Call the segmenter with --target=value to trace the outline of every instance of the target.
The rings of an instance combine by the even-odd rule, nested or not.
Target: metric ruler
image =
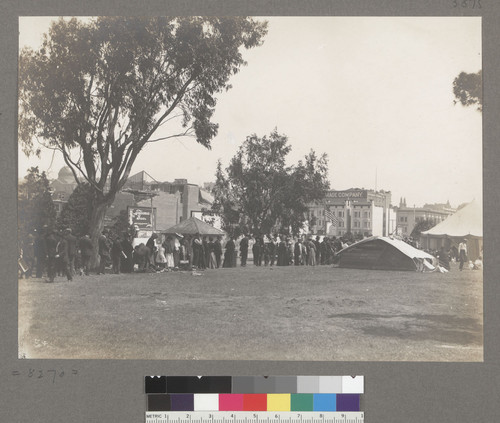
[[[157,412],[147,411],[145,423],[364,423],[364,412],[291,412],[269,411],[247,411],[243,412],[239,411],[193,411]]]

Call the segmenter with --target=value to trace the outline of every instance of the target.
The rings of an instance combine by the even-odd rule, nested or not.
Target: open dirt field
[[[373,271],[333,268],[329,266],[305,267],[250,267],[244,268],[208,270],[197,276],[189,272],[177,272],[76,277],[70,283],[60,276],[53,285],[38,279],[19,280],[19,356],[27,358],[77,358],[142,359],[241,360],[404,361],[483,361],[482,272],[469,270],[461,272],[455,266],[449,274],[427,274],[408,272]]]

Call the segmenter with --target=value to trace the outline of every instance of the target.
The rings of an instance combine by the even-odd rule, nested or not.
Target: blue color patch
[[[336,411],[336,394],[314,394],[313,403],[314,411]]]

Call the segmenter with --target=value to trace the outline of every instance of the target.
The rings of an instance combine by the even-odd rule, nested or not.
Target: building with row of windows
[[[105,225],[110,225],[117,216],[123,211],[129,211],[129,220],[132,220],[132,208],[136,211],[136,215],[144,217],[146,212],[150,211],[147,223],[144,228],[145,232],[160,231],[167,229],[194,215],[199,215],[206,210],[210,210],[213,199],[210,193],[201,188],[197,185],[188,183],[187,179],[176,179],[172,182],[158,182],[145,171],[141,171],[129,177],[121,191],[116,194],[115,200],[106,212]],[[50,185],[53,199],[56,209],[56,213],[59,214],[77,185],[71,170],[66,166],[59,171],[57,179],[53,180]]]
[[[457,211],[448,203],[426,204],[422,207],[408,207],[405,199],[401,198],[399,205],[395,207],[391,206],[391,192],[360,189],[354,188],[342,191],[331,190],[327,193],[324,199],[308,206],[308,228],[309,232],[321,235],[336,236],[342,236],[349,232],[355,235],[373,236],[384,236],[395,234],[402,236],[409,236],[417,224],[422,221],[427,221],[434,225],[438,224]]]
[[[406,199],[400,199],[399,206],[395,207],[397,232],[400,236],[410,236],[413,230],[418,223],[424,221],[429,221],[433,226],[445,220],[449,216],[455,213],[456,209],[451,207],[449,201],[446,203],[426,204],[422,207],[416,207],[415,205],[408,207],[406,203]]]
[[[352,188],[344,191],[329,190],[324,199],[308,206],[308,213],[309,231],[320,235],[337,236],[342,236],[349,232],[354,234],[386,236],[393,231],[395,217],[391,211],[391,192]]]

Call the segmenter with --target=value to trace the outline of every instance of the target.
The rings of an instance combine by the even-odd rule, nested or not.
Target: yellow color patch
[[[267,411],[290,411],[291,398],[291,394],[267,394]]]

